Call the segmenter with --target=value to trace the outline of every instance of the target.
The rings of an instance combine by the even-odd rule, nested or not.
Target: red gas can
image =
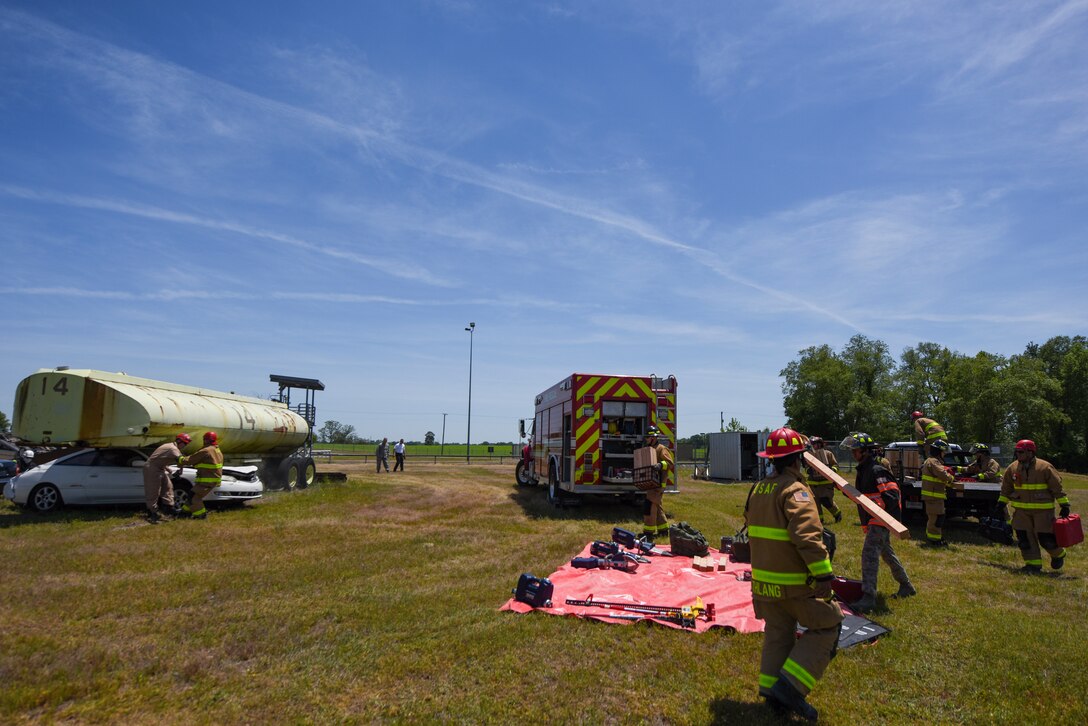
[[[1057,543],[1061,547],[1069,547],[1082,542],[1084,538],[1082,525],[1079,514],[1070,514],[1068,517],[1056,519],[1054,525],[1054,533]]]

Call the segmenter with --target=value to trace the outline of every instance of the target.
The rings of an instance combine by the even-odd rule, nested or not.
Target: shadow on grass
[[[737,701],[725,698],[718,698],[710,701],[709,705],[711,724],[715,726],[724,726],[734,724],[779,724],[792,722],[790,716],[767,705],[761,701],[757,703]]]
[[[42,514],[29,509],[24,509],[12,505],[0,508],[0,529],[30,525],[59,524],[68,524],[90,522],[115,522],[121,526],[138,526],[148,524],[143,515],[145,508],[141,505],[100,505],[66,506],[55,512]],[[240,503],[210,504],[211,517],[225,513],[243,511],[249,508]]]
[[[1073,581],[1083,579],[1080,575],[1072,573],[1066,570],[1059,570],[1047,569],[1037,572],[1026,572],[1021,569],[1023,565],[1018,563],[1013,565],[982,560],[978,560],[979,564],[1003,571],[1011,577],[1016,578],[1032,578]]]
[[[548,501],[546,488],[530,486],[528,487],[516,487],[509,495],[510,499],[524,510],[526,514],[534,518],[573,520],[588,520],[609,522],[627,521],[633,518],[641,519],[643,506],[641,498],[623,498],[610,495],[581,495],[574,497],[568,494],[563,501],[562,506],[557,506]]]

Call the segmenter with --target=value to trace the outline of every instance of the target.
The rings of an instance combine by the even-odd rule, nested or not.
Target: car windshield
[[[57,462],[56,466],[90,466],[93,462],[96,456],[97,452],[93,451],[88,451],[65,459]]]

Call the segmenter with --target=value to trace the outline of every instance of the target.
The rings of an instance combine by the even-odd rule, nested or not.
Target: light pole
[[[442,439],[441,440],[440,455],[444,455],[444,439],[445,435],[446,421],[447,413],[443,413]]]
[[[468,421],[466,451],[466,462],[470,464],[471,430],[471,404],[472,382],[472,357],[475,322],[470,322],[468,327],[464,329],[470,333],[470,358],[469,377],[468,400]]]

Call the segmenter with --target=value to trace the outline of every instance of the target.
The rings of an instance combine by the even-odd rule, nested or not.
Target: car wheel
[[[300,479],[300,467],[299,460],[293,456],[281,462],[278,469],[278,481],[282,489],[294,491],[297,487]]]
[[[519,461],[516,466],[515,476],[517,485],[523,487],[532,485],[532,483],[530,467],[525,466],[525,461]]]
[[[64,504],[59,490],[55,485],[48,483],[44,483],[39,485],[33,490],[28,498],[28,504],[35,511],[41,514],[51,513],[57,510]]]
[[[558,478],[555,466],[553,465],[549,467],[548,491],[548,499],[556,508],[563,508],[563,492],[559,485]]]
[[[181,511],[183,507],[190,506],[192,501],[192,490],[190,485],[186,482],[179,483],[178,481],[174,481],[174,499],[175,511]]]
[[[315,481],[316,473],[316,467],[313,459],[309,457],[300,461],[301,465],[299,471],[299,477],[298,484],[299,488],[308,488]]]

